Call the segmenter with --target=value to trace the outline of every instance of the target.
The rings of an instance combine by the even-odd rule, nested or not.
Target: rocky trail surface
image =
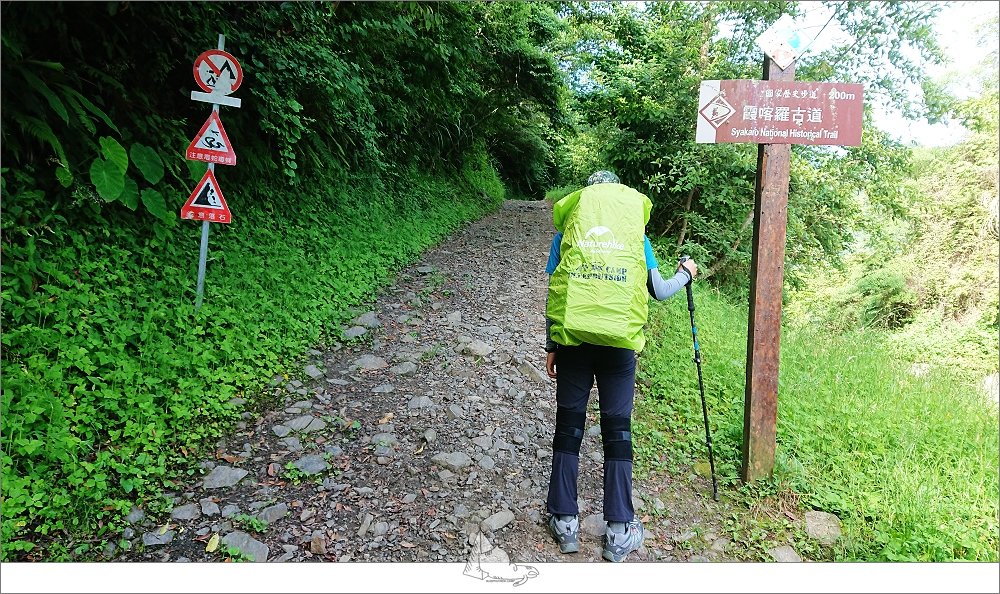
[[[492,562],[601,562],[602,451],[594,390],[580,464],[581,551],[563,556],[547,531],[545,505],[555,413],[554,383],[544,374],[544,305],[547,279],[544,268],[553,231],[548,203],[507,201],[497,212],[468,226],[428,252],[384,290],[370,311],[359,312],[342,345],[311,351],[300,377],[276,377],[269,386],[277,406],[262,415],[245,414],[239,430],[219,443],[215,457],[200,463],[205,472],[172,492],[170,511],[158,515],[134,508],[120,543],[108,545],[104,555],[115,560],[153,562],[247,560],[278,562],[328,561],[351,562],[467,562],[473,551]],[[711,502],[709,481],[693,477],[636,478],[634,500],[647,528],[645,545],[626,561],[724,561],[729,543],[719,527],[726,503]]]

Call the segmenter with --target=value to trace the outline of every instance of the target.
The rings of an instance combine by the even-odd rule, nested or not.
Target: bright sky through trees
[[[985,55],[986,48],[977,45],[983,35],[976,28],[991,18],[996,18],[1000,12],[1000,2],[942,2],[942,8],[936,19],[935,28],[939,36],[939,42],[951,60],[950,64],[927,67],[928,75],[936,79],[947,78],[949,89],[961,99],[967,98],[978,91],[975,73]],[[880,126],[903,143],[924,146],[945,146],[960,142],[967,134],[966,129],[954,121],[948,124],[931,124],[921,121],[908,121],[898,114],[887,114],[876,109],[876,116]],[[1000,40],[994,38],[991,42],[995,52]]]
[[[974,74],[985,54],[985,50],[977,44],[983,36],[976,28],[991,18],[997,18],[1000,2],[957,1],[953,2],[940,2],[941,9],[934,23],[939,42],[951,62],[946,65],[927,65],[927,75],[935,80],[947,79],[949,89],[962,100],[978,92],[977,78]],[[875,101],[873,108],[879,126],[903,143],[924,146],[944,146],[961,142],[968,131],[957,122],[929,124],[925,121],[908,120],[897,112],[888,112]],[[835,44],[844,43],[846,34],[830,16],[830,12],[822,3],[806,4],[807,11],[797,19],[803,36],[816,39],[803,47],[806,54],[816,53]],[[729,30],[724,24],[719,35],[727,35]],[[993,39],[994,49],[1000,41]],[[913,93],[920,93],[919,88],[914,88]]]

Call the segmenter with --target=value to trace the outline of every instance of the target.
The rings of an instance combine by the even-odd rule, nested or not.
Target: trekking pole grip
[[[689,271],[689,282],[685,285],[689,311],[693,312],[695,308],[694,305],[692,288],[693,276],[692,278]],[[679,265],[691,258],[688,256],[682,256],[679,261]],[[685,271],[687,270],[685,267]]]

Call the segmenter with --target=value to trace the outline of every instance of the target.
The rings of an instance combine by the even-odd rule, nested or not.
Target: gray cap
[[[600,170],[593,173],[587,180],[587,186],[602,183],[620,183],[619,178],[612,172],[605,170]]]

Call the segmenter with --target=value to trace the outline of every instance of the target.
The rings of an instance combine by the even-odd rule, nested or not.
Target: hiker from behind
[[[557,407],[551,472],[547,501],[549,527],[563,554],[579,551],[577,489],[580,449],[584,431],[589,394],[596,378],[604,456],[603,511],[607,526],[602,557],[616,563],[641,546],[645,531],[632,506],[633,455],[631,433],[636,357],[645,344],[643,328],[647,320],[649,296],[661,301],[682,289],[698,272],[693,260],[685,260],[670,279],[663,279],[645,231],[652,205],[647,196],[625,185],[610,171],[599,171],[590,176],[587,187],[566,196],[553,205],[553,221],[557,232],[552,242],[546,272],[550,275],[546,307],[547,374],[556,380]]]

